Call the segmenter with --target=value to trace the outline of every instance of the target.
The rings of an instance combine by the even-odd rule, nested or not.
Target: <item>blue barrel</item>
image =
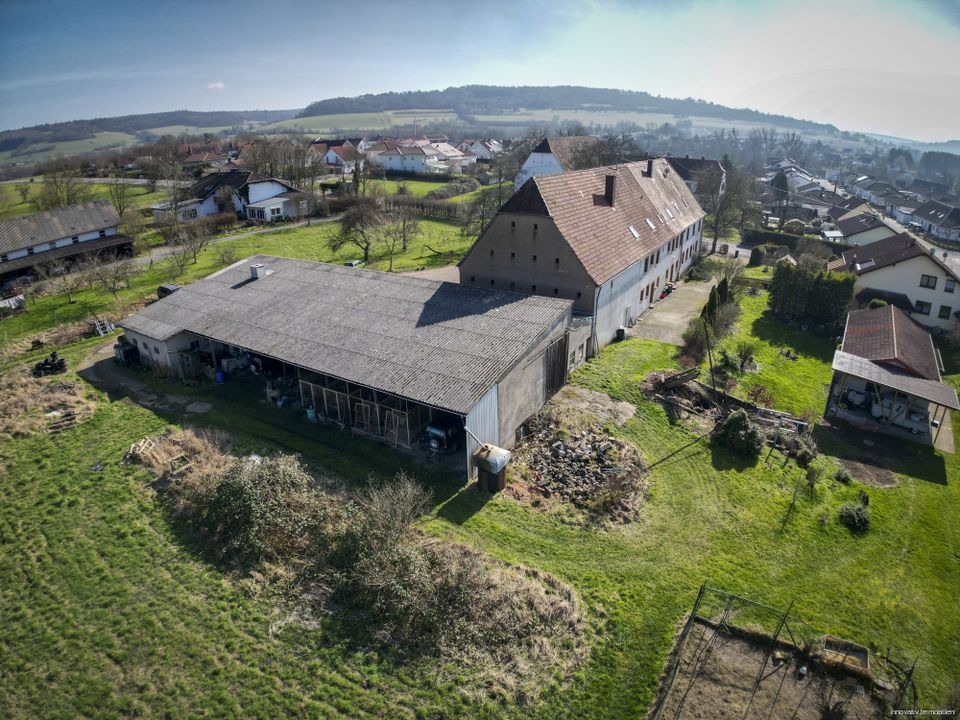
[[[224,372],[220,371],[216,371],[215,374],[215,381],[218,383],[222,383],[225,381],[225,377]]]
[[[306,410],[307,420],[312,423],[317,422],[317,415],[316,410],[312,407],[307,407]]]

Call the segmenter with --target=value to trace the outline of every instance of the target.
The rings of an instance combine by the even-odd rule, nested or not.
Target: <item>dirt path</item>
[[[212,404],[205,402],[199,402],[184,396],[168,393],[159,393],[148,384],[120,371],[120,366],[114,361],[113,346],[116,339],[112,339],[96,348],[79,363],[77,370],[78,375],[92,385],[114,397],[128,397],[144,407],[161,411],[178,410],[186,414],[199,414],[207,412],[212,409]]]

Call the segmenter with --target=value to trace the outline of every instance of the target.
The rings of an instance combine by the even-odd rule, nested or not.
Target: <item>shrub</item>
[[[858,500],[862,506],[869,506],[870,498],[866,491],[861,488],[858,492]]]
[[[754,247],[751,252],[748,265],[754,267],[761,265],[763,261],[764,254],[760,247]]]
[[[850,484],[852,480],[852,476],[850,475],[849,471],[842,467],[834,473],[833,479],[842,484],[846,485]]]
[[[889,304],[886,301],[879,298],[872,298],[867,306],[871,309],[876,309],[885,307]]]
[[[794,443],[793,456],[798,465],[802,468],[807,468],[818,455],[818,449],[815,441],[812,435],[805,433],[801,433],[796,436]]]
[[[748,399],[756,405],[767,407],[773,404],[774,398],[772,392],[763,384],[758,383],[750,387],[747,394]]]
[[[839,512],[839,519],[845,526],[854,531],[861,532],[866,531],[869,527],[871,518],[869,508],[861,504],[855,504],[849,503],[840,507]]]
[[[312,490],[312,479],[294,456],[279,456],[274,458],[234,462],[210,493],[201,515],[197,520],[198,526],[214,544],[217,554],[228,562],[255,562],[278,559],[304,553],[311,543],[322,514],[318,494]]]
[[[725,417],[714,429],[713,438],[718,444],[736,453],[750,457],[759,457],[764,445],[764,438],[758,427],[750,421],[745,411],[741,410],[735,410]]]

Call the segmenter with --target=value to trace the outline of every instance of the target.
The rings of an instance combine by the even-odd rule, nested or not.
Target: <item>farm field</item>
[[[432,123],[459,124],[458,117],[455,112],[442,110],[404,110],[379,112],[336,114],[296,118],[263,125],[257,129],[263,132],[288,131],[299,131],[319,133],[331,132],[337,130],[357,130],[361,131],[386,130],[400,126],[411,126],[416,121],[420,127]]]
[[[471,544],[498,558],[546,570],[575,587],[594,627],[592,655],[565,686],[550,686],[533,702],[469,692],[469,679],[452,667],[438,674],[425,664],[403,664],[350,645],[331,621],[311,629],[283,628],[267,597],[245,593],[234,576],[203,560],[197,548],[177,534],[147,488],[147,473],[121,463],[128,444],[183,418],[174,411],[160,413],[99,394],[94,417],[61,435],[13,439],[0,449],[5,481],[0,484],[0,621],[6,629],[0,651],[0,713],[7,717],[215,715],[219,717],[446,717],[615,718],[642,715],[651,700],[675,630],[703,581],[780,607],[795,601],[794,613],[819,630],[887,649],[907,660],[918,658],[917,681],[925,706],[934,706],[952,678],[960,631],[957,624],[960,532],[954,520],[960,501],[960,465],[957,458],[890,440],[900,475],[892,488],[867,487],[874,522],[867,534],[853,535],[837,522],[837,506],[854,498],[863,485],[840,485],[828,479],[837,461],[827,455],[818,460],[829,471],[812,495],[803,491],[788,522],[783,520],[801,471],[774,452],[768,462],[747,462],[712,447],[643,396],[637,383],[652,370],[673,366],[675,348],[651,341],[629,340],[608,348],[574,375],[572,383],[636,405],[636,417],[607,430],[640,448],[651,468],[651,491],[635,523],[611,527],[584,526],[501,495],[491,498],[470,489],[459,490],[442,477],[376,445],[328,428],[303,425],[295,412],[269,409],[224,387],[192,389],[170,383],[178,394],[210,402],[213,409],[189,421],[227,429],[245,451],[267,452],[276,448],[301,453],[313,469],[332,470],[352,481],[406,467],[434,490],[435,506],[420,524],[429,533]],[[65,352],[72,366],[103,339],[73,345]],[[814,394],[815,382],[802,376],[797,383]],[[823,442],[834,453],[851,448]]]
[[[184,134],[193,135],[212,134],[216,134],[226,130],[230,130],[233,126],[229,125],[219,126],[199,126],[177,125],[171,125],[148,129],[146,132],[160,136],[169,135],[178,136]],[[244,127],[257,127],[258,123],[250,123]]]
[[[29,300],[29,310],[0,321],[0,339],[11,341],[30,333],[41,332],[58,324],[89,319],[95,314],[109,313],[118,314],[131,304],[155,296],[156,288],[164,282],[189,282],[209,274],[233,261],[223,254],[229,252],[236,259],[259,253],[338,263],[362,257],[362,253],[350,245],[335,252],[328,247],[329,238],[337,231],[336,223],[328,222],[228,240],[208,246],[200,253],[197,264],[188,264],[182,276],[176,277],[168,261],[158,260],[153,266],[143,265],[140,273],[133,277],[129,287],[119,291],[117,299],[99,289],[88,289],[74,294],[75,303],[68,304],[64,295],[54,294]],[[394,259],[394,271],[416,270],[421,267],[438,267],[456,262],[468,249],[473,240],[462,235],[453,223],[424,219],[420,224],[420,233],[405,253],[398,253]],[[390,263],[382,252],[374,251],[371,255],[370,269],[386,270]]]
[[[78,155],[102,150],[126,147],[137,143],[137,137],[131,134],[120,132],[101,132],[88,139],[59,142],[32,146],[21,153],[14,151],[6,151],[0,152],[0,165],[11,164],[18,162],[31,163],[63,157]]]
[[[0,183],[0,220],[6,220],[38,212],[30,200],[42,187],[43,183],[38,181],[31,183],[26,183],[30,189],[27,202],[22,202],[20,195],[16,188],[19,183]],[[162,201],[164,197],[163,193],[159,191],[151,193],[146,185],[130,185],[128,197],[130,206],[135,207],[146,207]],[[110,199],[109,186],[105,183],[87,183],[91,200]]]

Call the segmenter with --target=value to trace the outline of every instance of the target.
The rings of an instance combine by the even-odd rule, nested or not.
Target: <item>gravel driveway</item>
[[[679,346],[683,345],[682,334],[691,319],[699,315],[702,308],[706,303],[712,286],[711,282],[691,282],[681,282],[672,293],[663,300],[657,302],[652,309],[648,310],[628,332],[628,336],[650,339]]]

